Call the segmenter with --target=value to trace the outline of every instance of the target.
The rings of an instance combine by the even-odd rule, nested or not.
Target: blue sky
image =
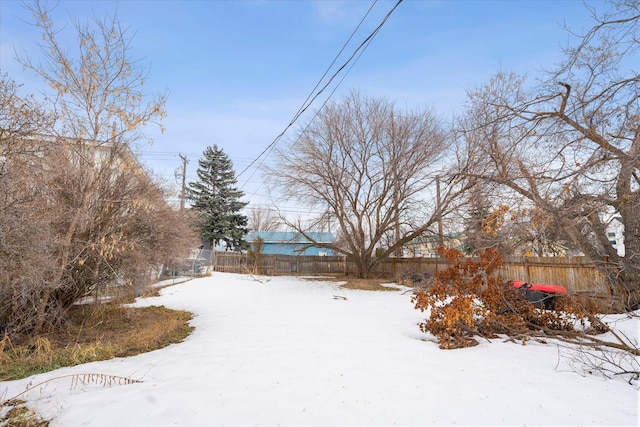
[[[150,67],[147,89],[151,92],[169,90],[167,131],[161,135],[155,128],[144,131],[154,141],[153,145],[141,144],[137,149],[141,162],[174,183],[174,170],[182,164],[177,154],[188,155],[187,178],[194,180],[198,159],[207,146],[217,144],[232,158],[237,174],[243,170],[284,130],[336,55],[374,2],[367,0],[197,1],[106,0],[94,1],[61,0],[52,18],[58,26],[67,24],[70,16],[83,19],[94,13],[115,12],[122,23],[134,32],[132,55]],[[351,90],[397,102],[398,106],[414,109],[432,107],[446,121],[463,106],[466,91],[484,83],[499,70],[524,73],[536,78],[543,67],[550,68],[561,59],[559,47],[568,41],[568,33],[561,28],[565,23],[577,31],[587,30],[592,24],[589,12],[580,1],[533,1],[405,0],[395,11],[336,91],[337,98]],[[43,85],[14,61],[14,48],[36,54],[39,35],[26,21],[31,18],[19,0],[5,0],[0,3],[0,70],[24,85],[24,93],[38,92]],[[360,29],[332,69],[332,74],[381,21],[397,1],[378,0]],[[252,168],[239,177],[239,184],[253,205],[271,204],[259,173]],[[332,85],[285,135],[292,138],[336,85]],[[71,28],[68,24],[69,49],[73,49]],[[600,10],[604,3],[588,2]],[[270,155],[265,161],[275,161]]]

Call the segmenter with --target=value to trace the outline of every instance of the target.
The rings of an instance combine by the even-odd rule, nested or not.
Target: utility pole
[[[444,245],[442,218],[441,194],[440,187],[440,178],[439,174],[436,178],[437,213],[438,227],[438,238],[439,246],[444,246]]]
[[[186,180],[186,167],[188,162],[187,157],[182,155],[183,154],[179,154],[179,157],[183,160],[182,175],[181,195],[180,198],[180,211],[182,212],[184,209],[185,202]]]
[[[394,184],[393,197],[394,201],[395,221],[395,245],[400,239],[400,222],[399,191],[399,183],[398,168],[400,159],[397,158],[396,151],[396,139],[394,113],[395,112],[391,111],[391,141],[390,141],[393,151],[393,155],[392,160],[393,164]],[[403,254],[403,249],[400,247],[395,250],[395,258],[401,258]]]

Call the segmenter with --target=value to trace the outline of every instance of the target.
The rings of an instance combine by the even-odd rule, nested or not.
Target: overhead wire
[[[391,10],[385,16],[380,23],[354,51],[344,64],[332,75],[328,81],[315,95],[307,97],[307,100],[294,116],[290,122],[280,134],[246,167],[237,175],[238,179],[242,175],[263,157],[266,153],[270,152],[284,135],[298,119],[326,89],[340,72],[356,57],[359,59],[361,55],[357,55],[360,50],[364,51],[369,45],[371,40],[374,38],[391,15],[402,2],[404,0],[398,0]],[[372,5],[354,31],[349,39],[345,44],[340,52],[331,64],[333,65],[346,46],[362,24],[377,1],[375,0]],[[321,79],[314,89],[317,88],[328,72],[327,70]]]
[[[372,4],[367,11],[347,40],[344,44],[331,63],[327,68],[324,73],[318,81],[294,116],[292,123],[304,112],[305,105],[309,104],[314,101],[310,100],[316,90],[327,75],[338,59],[342,54],[355,35],[366,19],[375,5],[376,5],[378,0],[374,0]]]
[[[372,41],[374,36],[395,9],[403,0],[399,0],[396,4],[392,10],[387,14],[379,26],[374,31],[356,50],[354,54],[364,45],[364,48],[362,48],[353,62],[333,89],[329,95],[324,101],[322,105],[316,111],[313,117],[309,121],[305,127],[301,132],[300,135],[304,134],[320,112],[325,106],[334,94],[350,72],[356,64],[362,55],[366,50]],[[265,182],[261,182],[257,189],[252,193],[252,197],[266,197],[264,196],[258,196],[258,192]],[[245,182],[245,186],[247,182],[248,183],[255,173],[256,171],[255,169]],[[274,149],[275,145],[272,142],[269,153],[266,155],[270,154],[270,151]],[[323,91],[328,85],[328,84],[323,87]],[[332,80],[335,76],[335,73],[332,77]],[[352,55],[351,60],[354,55]],[[341,69],[345,68],[343,66]],[[314,99],[318,98],[316,96]],[[344,48],[340,51],[344,50]]]
[[[311,99],[314,93],[348,45],[364,22],[375,5],[378,0],[374,0],[374,1],[342,47],[336,55],[321,77],[311,91],[299,109],[294,115],[290,122],[285,128],[274,140],[271,144],[256,157],[256,159],[240,172],[236,177],[240,177],[243,174],[268,151],[270,147],[274,146],[277,142],[304,112],[313,101],[316,98]]]
[[[316,100],[331,84],[340,73],[347,67],[347,70],[309,122],[303,131],[303,134],[313,121],[335,93],[349,73],[369,46],[374,38],[403,0],[398,0],[396,3],[384,17],[379,24],[358,46],[344,63],[331,76],[328,81],[324,84],[320,90],[316,91],[360,28],[376,4],[378,0],[374,1],[356,27],[309,94],[290,122],[280,134],[275,137],[273,141],[236,176],[236,180],[259,161],[261,165],[266,158],[285,134]],[[176,156],[176,153],[164,152],[158,152],[154,153],[148,153],[152,156],[157,155],[161,157],[171,155],[172,158]],[[241,188],[242,190],[248,184],[257,171],[257,167],[245,181]],[[252,195],[256,196],[262,184],[255,191]],[[199,155],[194,153],[185,154],[190,157]],[[263,194],[261,197],[266,198]]]
[[[355,65],[364,51],[363,49],[351,66],[343,76],[320,107],[316,111],[313,117],[309,121],[305,127],[300,133],[300,135],[304,135],[317,116],[320,112],[325,106],[341,84]],[[264,182],[261,182],[254,192],[250,195],[253,197],[259,196],[257,197],[268,198],[263,195],[258,195],[258,192],[264,184]],[[245,182],[245,186],[255,173],[255,169],[254,171]],[[371,40],[368,41],[371,43]]]

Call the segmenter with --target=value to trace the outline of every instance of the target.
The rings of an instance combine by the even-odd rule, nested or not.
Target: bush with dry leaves
[[[504,280],[497,272],[503,267],[502,257],[498,251],[492,248],[484,250],[477,259],[465,257],[463,253],[454,249],[438,248],[439,254],[448,259],[450,267],[443,271],[436,273],[431,288],[421,290],[412,298],[415,308],[428,313],[428,318],[418,325],[422,332],[434,335],[443,349],[470,347],[479,344],[474,337],[495,338],[499,335],[505,335],[515,339],[527,339],[534,336],[539,336],[541,332],[546,335],[581,334],[588,330],[603,331],[605,327],[595,315],[593,310],[585,309],[572,295],[561,295],[556,297],[556,310],[542,310],[537,308]]]

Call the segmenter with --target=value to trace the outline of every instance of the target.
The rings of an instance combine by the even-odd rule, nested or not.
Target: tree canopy
[[[201,159],[197,171],[198,180],[188,184],[188,197],[191,201],[194,209],[200,214],[199,228],[203,239],[209,242],[211,249],[222,242],[226,242],[226,249],[242,250],[248,247],[245,238],[248,231],[247,227],[248,219],[241,211],[248,203],[240,200],[245,194],[238,189],[232,162],[223,150],[215,146],[206,148]]]
[[[496,197],[513,194],[528,201],[531,208],[542,214],[544,220],[565,234],[600,270],[609,280],[613,292],[627,309],[640,306],[640,133],[640,76],[637,69],[637,54],[640,47],[640,7],[638,1],[619,1],[611,3],[608,12],[593,15],[596,23],[588,32],[579,36],[576,44],[564,49],[564,60],[537,86],[528,85],[524,77],[508,73],[498,73],[488,84],[469,93],[468,111],[460,126],[466,151],[460,173],[481,183],[497,185]],[[621,257],[609,242],[607,224],[614,215],[620,217],[625,229],[624,243],[626,254]]]
[[[319,225],[329,217],[333,219],[338,233],[338,243],[320,245],[354,258],[360,276],[367,277],[380,259],[396,252],[407,242],[428,230],[437,222],[443,212],[451,208],[452,186],[447,186],[442,195],[441,206],[437,206],[435,194],[438,175],[444,175],[441,164],[447,148],[447,135],[435,114],[430,111],[400,111],[390,102],[380,99],[364,97],[355,91],[341,100],[331,103],[319,111],[315,119],[284,147],[278,150],[279,163],[268,172],[275,185],[282,189],[286,197],[314,207],[323,213],[315,219]],[[294,223],[290,221],[288,225],[303,233],[309,230],[302,222]],[[312,236],[306,237],[313,242]]]

